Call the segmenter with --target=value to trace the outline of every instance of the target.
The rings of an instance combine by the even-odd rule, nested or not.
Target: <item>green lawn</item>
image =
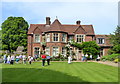
[[[71,64],[67,64],[67,62],[52,62],[50,66],[41,67],[41,62],[36,62],[31,65],[27,64],[28,65],[21,64],[17,64],[13,65],[5,64],[2,65],[2,81],[5,82],[37,82],[117,82],[118,80],[118,68],[102,64],[95,63],[91,62],[75,62]]]

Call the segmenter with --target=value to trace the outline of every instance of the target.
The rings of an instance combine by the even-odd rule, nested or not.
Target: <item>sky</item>
[[[20,17],[24,17],[25,20],[30,24],[45,24],[46,20],[46,17],[50,17],[52,22],[56,19],[56,15],[61,24],[76,24],[76,21],[79,20],[81,21],[81,25],[90,25],[92,24],[94,28],[95,33],[98,34],[109,34],[114,32],[118,24],[118,1],[116,0],[96,0],[70,0],[72,1],[64,0],[57,0],[59,1],[51,0],[16,0],[18,1],[12,0],[2,0],[0,4],[1,4],[1,12],[2,19],[1,23],[5,21],[9,16]]]

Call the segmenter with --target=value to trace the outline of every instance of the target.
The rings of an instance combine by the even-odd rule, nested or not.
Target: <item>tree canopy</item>
[[[110,41],[113,45],[112,51],[115,53],[120,53],[120,27],[118,26],[115,31],[113,35],[112,33],[110,36]]]
[[[95,55],[99,54],[100,50],[100,48],[95,41],[84,42],[82,43],[81,44],[73,41],[70,43],[70,45],[79,49],[79,50],[83,50],[83,53],[86,54],[95,56]]]
[[[27,45],[27,37],[28,25],[27,21],[25,21],[23,17],[11,17],[13,16],[9,17],[8,16],[7,20],[5,20],[2,24],[1,29],[2,27],[2,50],[10,50],[8,51],[12,52],[16,50],[18,46],[24,46],[26,51],[27,47],[26,49]]]
[[[99,54],[100,50],[100,48],[95,41],[91,41],[87,42],[83,42],[82,44],[83,48],[83,53],[86,54],[95,56],[95,55]]]

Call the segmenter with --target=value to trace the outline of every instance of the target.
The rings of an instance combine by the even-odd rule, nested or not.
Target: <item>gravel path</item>
[[[102,62],[104,61],[100,61],[96,62],[98,61],[92,61],[95,62],[108,65],[118,67],[120,67],[120,63],[116,63],[108,61]]]

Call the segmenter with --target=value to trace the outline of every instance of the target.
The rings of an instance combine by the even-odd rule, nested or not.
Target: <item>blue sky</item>
[[[95,1],[90,2],[86,1],[82,2],[75,2],[77,1],[69,2],[53,2],[55,1],[49,2],[44,2],[36,1],[38,2],[33,1],[31,2],[30,0],[26,2],[22,1],[23,2],[18,1],[20,2],[11,1],[13,2],[3,1],[2,4],[2,22],[7,19],[7,17],[11,16],[20,17],[24,17],[26,21],[28,21],[29,24],[44,24],[45,22],[45,17],[47,16],[51,17],[51,22],[53,22],[57,16],[59,20],[62,24],[76,24],[77,19],[78,20],[81,20],[81,24],[83,25],[87,25],[92,24],[94,28],[96,34],[108,34],[113,32],[118,24],[118,2],[108,2],[110,1],[104,2],[105,1],[99,2],[93,2]]]

